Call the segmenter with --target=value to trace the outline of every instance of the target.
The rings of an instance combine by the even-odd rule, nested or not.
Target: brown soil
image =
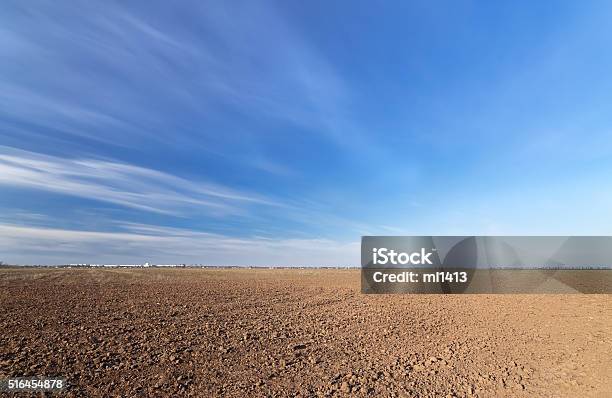
[[[612,295],[364,295],[359,292],[359,270],[321,270],[81,269],[4,269],[0,271],[0,377],[41,375],[66,377],[72,386],[62,396],[262,396],[394,396],[398,397],[481,396],[612,397]]]

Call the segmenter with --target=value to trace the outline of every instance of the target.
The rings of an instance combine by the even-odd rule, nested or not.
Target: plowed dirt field
[[[57,396],[91,396],[308,397],[323,396],[477,397],[612,397],[612,295],[362,295],[358,270],[174,269],[0,269],[0,377],[41,375],[66,377],[71,386]]]

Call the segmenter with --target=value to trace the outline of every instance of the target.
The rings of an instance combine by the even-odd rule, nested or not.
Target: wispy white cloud
[[[47,214],[50,218],[35,221],[24,212],[1,218],[0,223],[14,226],[3,235],[5,252],[30,253],[76,253],[88,262],[85,248],[96,254],[106,248],[118,258],[156,251],[154,246],[167,247],[165,261],[176,261],[177,256],[214,239],[210,235],[183,236],[186,232],[123,225],[124,233],[95,232],[114,228],[103,218],[112,212],[113,217],[144,220],[164,218],[139,211],[192,218],[169,221],[229,234],[216,243],[227,246],[226,257],[244,259],[252,253],[262,253],[263,258],[292,260],[278,255],[292,251],[305,260],[312,251],[327,265],[340,262],[338,244],[331,240],[309,238],[316,236],[356,236],[373,231],[365,222],[351,221],[349,213],[339,207],[311,203],[328,201],[308,171],[312,153],[333,142],[332,149],[361,149],[360,158],[375,153],[376,143],[367,143],[352,119],[353,93],[343,74],[273,3],[233,4],[224,1],[188,2],[171,9],[152,4],[144,8],[127,3],[83,2],[69,6],[15,2],[0,13],[0,58],[8,60],[0,63],[0,188],[17,187],[29,201],[23,205],[29,213]],[[142,156],[169,152],[174,156],[185,155],[186,163],[194,165],[185,175],[174,175],[142,166]],[[55,210],[34,199],[42,191],[114,204],[122,209],[79,200],[74,209],[92,212],[86,217],[69,208],[76,202],[58,201]],[[244,171],[241,179],[258,192],[239,189],[223,181]],[[284,237],[276,240],[253,238],[232,242],[230,235],[255,234]],[[301,155],[286,148],[297,135],[305,144]],[[223,165],[209,171],[201,168],[219,161]],[[331,168],[343,161],[340,156],[333,156]],[[129,164],[115,161],[130,155]],[[194,252],[194,262],[203,252]],[[54,156],[43,155],[52,148]],[[80,228],[87,232],[61,228]]]
[[[177,114],[205,122],[213,111],[217,114],[225,107],[233,108],[233,112],[274,119],[310,127],[313,133],[327,134],[341,143],[339,129],[347,127],[350,93],[341,76],[323,56],[295,30],[271,4],[244,4],[238,7],[221,0],[177,7],[172,15],[159,15],[160,10],[136,11],[126,4],[107,4],[83,3],[78,7],[18,4],[0,18],[5,45],[0,47],[0,56],[13,61],[0,66],[0,114],[76,136],[123,146],[135,145],[136,138],[144,136],[172,145],[200,142],[202,137],[219,134],[211,128],[194,130],[177,125]],[[47,78],[62,75],[61,81]],[[23,65],[19,69],[9,65]]]
[[[19,187],[51,192],[105,202],[140,210],[173,215],[184,215],[194,210],[205,211],[213,215],[237,214],[242,212],[249,206],[282,206],[282,204],[257,194],[238,191],[214,183],[192,181],[151,169],[112,161],[92,159],[67,159],[8,148],[0,146],[0,185]]]
[[[219,265],[268,265],[301,266],[325,265],[330,266],[359,266],[360,247],[358,242],[341,242],[323,239],[269,239],[258,237],[236,237],[186,230],[139,224],[125,224],[122,232],[99,232],[22,226],[10,224],[0,224],[0,251],[4,257],[0,260],[10,263],[47,264],[78,263],[141,263],[148,260],[157,263],[189,263]]]

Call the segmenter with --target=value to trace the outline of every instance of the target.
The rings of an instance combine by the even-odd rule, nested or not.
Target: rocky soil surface
[[[62,269],[4,269],[0,271],[0,377],[41,375],[66,377],[71,386],[59,396],[331,397],[338,396],[443,397],[491,397],[508,396],[531,397],[612,397],[612,295],[362,295],[359,291],[359,270],[338,270]]]

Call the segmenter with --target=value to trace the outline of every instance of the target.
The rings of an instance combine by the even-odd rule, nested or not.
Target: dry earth
[[[1,269],[0,276],[0,377],[42,375],[66,377],[72,386],[60,396],[262,396],[394,396],[398,397],[479,396],[612,397],[612,295],[362,295],[359,291],[359,270],[330,270],[78,269]]]

